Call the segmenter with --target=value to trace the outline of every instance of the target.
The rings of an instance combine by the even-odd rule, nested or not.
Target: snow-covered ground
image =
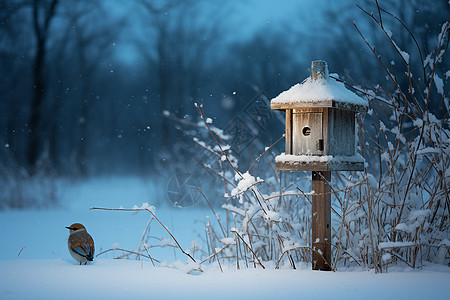
[[[436,299],[448,299],[450,292],[450,267],[428,265],[422,270],[397,269],[385,274],[378,274],[365,270],[342,270],[338,272],[318,272],[309,270],[309,266],[299,266],[298,270],[286,269],[276,270],[269,267],[265,270],[252,268],[237,270],[234,265],[225,265],[223,274],[215,263],[203,267],[204,272],[186,273],[186,257],[171,248],[151,248],[150,253],[156,258],[167,261],[166,267],[154,267],[149,261],[123,260],[112,260],[115,253],[111,252],[99,257],[91,265],[79,266],[69,255],[66,244],[68,232],[65,227],[75,222],[83,223],[96,242],[96,253],[115,247],[131,250],[137,249],[143,232],[151,215],[145,212],[133,213],[109,211],[88,210],[93,206],[112,207],[131,207],[147,202],[153,206],[155,197],[164,197],[163,189],[143,183],[142,179],[128,178],[110,178],[81,183],[65,183],[61,191],[62,207],[44,210],[6,211],[0,212],[0,226],[2,230],[2,241],[0,249],[0,299],[125,299],[145,298],[160,299],[241,299],[245,298],[264,299],[299,299],[303,297],[343,299],[423,299],[432,297]],[[194,208],[176,209],[156,207],[156,214],[171,230],[183,247],[190,248],[192,239],[202,242],[204,217],[211,214],[209,210]],[[154,221],[151,225],[151,235],[160,238],[168,238],[168,234]]]
[[[210,266],[201,275],[190,275],[176,269],[161,267],[154,268],[148,261],[144,263],[132,260],[97,260],[95,264],[84,266],[77,265],[70,261],[61,259],[39,260],[0,261],[0,299],[78,299],[82,298],[87,299],[256,299],[340,299],[448,299],[450,276],[448,271],[430,271],[396,272],[376,275],[372,272],[365,271],[341,272],[314,272],[306,269],[300,270],[270,270],[254,269],[236,270],[231,267],[222,274],[217,267]]]

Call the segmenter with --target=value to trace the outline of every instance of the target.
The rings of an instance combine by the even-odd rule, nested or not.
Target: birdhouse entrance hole
[[[309,127],[305,126],[302,131],[303,135],[305,136],[309,136],[311,133],[311,129]]]

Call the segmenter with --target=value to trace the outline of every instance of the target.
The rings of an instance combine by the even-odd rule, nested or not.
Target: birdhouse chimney
[[[328,71],[328,67],[326,62],[324,61],[319,60],[317,61],[312,61],[311,66],[311,76],[312,80],[327,79],[329,74]]]

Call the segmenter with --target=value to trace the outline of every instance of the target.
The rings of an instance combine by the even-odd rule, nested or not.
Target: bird
[[[90,234],[86,230],[85,226],[79,223],[75,223],[66,228],[70,231],[68,239],[68,250],[71,255],[80,265],[84,263],[86,265],[88,261],[93,261],[95,249],[94,245],[94,241]]]

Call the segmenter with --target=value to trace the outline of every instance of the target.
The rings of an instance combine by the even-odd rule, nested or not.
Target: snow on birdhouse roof
[[[296,84],[288,90],[281,93],[276,97],[271,100],[271,108],[282,110],[295,108],[318,107],[332,107],[360,112],[368,110],[368,102],[346,88],[342,82],[340,82],[333,78],[328,76],[328,72],[325,62],[321,62],[324,66],[325,70],[318,76],[314,76],[313,70],[312,75],[300,84]],[[312,70],[318,67],[313,63]],[[338,78],[337,74],[331,75]]]

